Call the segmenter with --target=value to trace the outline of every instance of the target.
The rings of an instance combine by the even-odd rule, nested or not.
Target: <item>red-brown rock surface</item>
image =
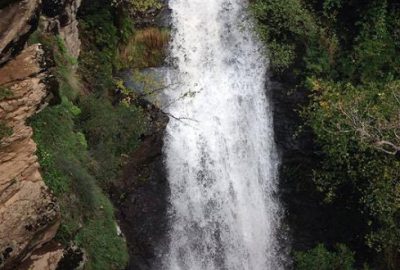
[[[35,28],[35,24],[37,24],[37,20],[40,4],[40,0],[25,0],[21,1],[16,1],[4,8],[0,10],[0,64],[4,63],[11,57],[17,53],[20,48],[23,48],[24,44],[28,37],[30,32],[32,32]]]
[[[33,45],[23,50],[15,59],[10,61],[0,69],[0,86],[10,92],[11,94],[0,101],[0,121],[12,129],[12,135],[1,139],[0,147],[0,267],[11,268],[15,262],[21,260],[34,250],[53,238],[58,228],[60,217],[58,205],[43,181],[39,171],[39,166],[36,155],[36,145],[32,139],[32,128],[26,125],[26,120],[40,109],[49,94],[49,81],[51,77],[46,66],[46,58],[40,45]]]
[[[50,242],[50,243],[41,248],[37,250],[31,255],[29,259],[25,260],[22,264],[18,266],[17,270],[56,270],[58,264],[64,255],[64,251],[63,247],[59,244],[54,242]]]

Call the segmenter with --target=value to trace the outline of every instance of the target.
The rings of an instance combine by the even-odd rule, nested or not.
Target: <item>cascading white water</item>
[[[170,100],[174,100],[167,109],[171,117],[167,130],[164,149],[166,160],[166,165],[171,191],[170,201],[171,223],[168,252],[163,259],[163,269],[174,270],[277,270],[283,268],[278,260],[276,232],[279,222],[279,208],[274,196],[276,189],[276,174],[277,160],[274,143],[271,110],[265,91],[267,62],[262,53],[262,48],[255,36],[246,14],[247,0],[170,0],[174,30],[171,47],[171,56],[178,70],[178,86],[169,88],[167,95]]]

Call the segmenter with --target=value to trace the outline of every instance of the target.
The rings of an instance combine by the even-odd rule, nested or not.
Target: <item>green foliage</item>
[[[40,43],[49,50],[53,52],[55,64],[57,68],[54,70],[54,74],[57,78],[60,84],[59,91],[61,96],[64,96],[71,100],[74,100],[78,94],[81,88],[80,81],[76,73],[75,68],[77,64],[77,60],[69,54],[68,50],[65,45],[63,39],[59,36],[54,36],[46,34],[41,33],[40,31],[36,31],[30,38],[30,43]]]
[[[152,8],[158,9],[162,7],[162,5],[159,0],[130,0],[130,2],[132,6],[134,11],[140,12],[144,12]]]
[[[89,151],[94,158],[91,163],[91,170],[98,180],[100,180],[103,188],[107,188],[108,184],[117,177],[122,162],[121,155],[128,153],[137,146],[138,138],[144,131],[145,123],[142,111],[135,106],[124,103],[112,105],[110,95],[115,89],[120,89],[113,76],[113,71],[121,61],[117,54],[118,48],[125,44],[134,32],[132,26],[132,21],[126,12],[118,13],[118,23],[120,31],[118,31],[115,24],[116,18],[113,9],[101,2],[96,1],[83,4],[81,22],[81,36],[86,38],[82,40],[84,47],[80,57],[80,71],[93,93],[81,99],[80,106],[83,112],[79,118],[79,125],[88,140]]]
[[[69,182],[63,172],[58,168],[57,159],[58,157],[63,155],[76,156],[83,159],[81,155],[83,149],[74,132],[74,120],[70,110],[73,105],[68,100],[64,99],[60,105],[46,109],[32,119],[31,124],[34,129],[34,138],[38,145],[38,153],[44,179],[46,183],[54,193],[58,196],[69,190]]]
[[[5,100],[3,99],[11,98],[13,95],[12,91],[8,88],[4,86],[0,86],[0,101]]]
[[[400,121],[399,117],[400,109],[400,83],[397,81],[384,84],[371,83],[356,87],[348,83],[327,83],[311,81],[315,93],[307,115],[308,122],[315,132],[325,155],[321,169],[316,170],[315,181],[320,190],[326,194],[327,201],[332,201],[337,193],[337,189],[351,181],[361,195],[360,203],[365,212],[370,216],[370,233],[366,236],[367,244],[380,252],[391,253],[400,248],[400,231],[398,221],[400,213],[400,185],[398,181],[400,177],[399,171],[400,161],[393,156],[385,154],[393,149],[380,145],[380,141],[385,141],[400,144],[397,134],[400,128]]]
[[[123,1],[116,0],[112,0],[113,5],[127,10],[133,15],[143,15],[150,10],[155,10],[159,9],[163,6],[162,1],[158,0],[121,0]]]
[[[377,267],[388,269],[399,269],[400,265],[400,202],[399,172],[400,126],[400,59],[398,55],[400,48],[400,10],[396,1],[386,0],[382,1],[374,0],[363,1],[323,0],[304,1],[296,0],[256,0],[251,5],[257,21],[257,27],[261,37],[267,45],[274,75],[294,74],[296,78],[296,87],[310,89],[310,101],[302,113],[303,119],[312,129],[315,134],[320,164],[314,168],[314,185],[324,196],[324,203],[334,204],[340,201],[350,201],[354,204],[346,206],[360,212],[368,223],[359,231],[365,231],[365,244],[375,250]],[[344,196],[354,196],[350,200]]]
[[[97,198],[99,198],[98,207],[93,209],[95,212],[94,218],[90,219],[78,234],[76,238],[79,245],[88,247],[87,251],[91,255],[89,269],[103,270],[116,269],[124,269],[128,260],[128,255],[126,252],[126,244],[122,241],[120,237],[116,237],[117,231],[116,227],[117,225],[114,219],[114,214],[113,207],[110,202],[100,190],[95,188],[93,191],[98,194]],[[100,237],[99,233],[103,234]]]
[[[97,98],[93,96],[84,99],[81,105],[82,113],[80,120],[80,124],[84,133],[88,139],[88,144],[92,155],[96,161],[93,166],[98,179],[102,180],[103,187],[106,187],[108,183],[117,177],[121,164],[121,155],[128,153],[134,149],[137,145],[139,136],[143,133],[146,125],[142,110],[136,107],[124,104],[120,104],[116,106],[112,106],[109,100],[102,98]]]
[[[133,32],[127,17],[115,18],[114,10],[108,1],[87,1],[81,6],[80,28],[83,47],[79,60],[78,77],[76,70],[78,61],[70,57],[63,41],[60,37],[42,35],[39,31],[31,38],[31,42],[39,42],[53,51],[56,67],[54,71],[60,87],[61,104],[46,108],[30,120],[34,131],[34,138],[38,146],[38,155],[44,181],[57,196],[60,203],[63,220],[56,239],[64,244],[73,242],[85,249],[88,255],[87,269],[122,269],[126,266],[128,258],[126,243],[117,233],[113,207],[103,190],[107,189],[110,183],[118,177],[123,156],[133,150],[138,144],[138,138],[145,130],[144,114],[141,109],[127,103],[121,103],[118,99],[111,96],[116,86],[113,76],[119,42],[126,42]],[[85,90],[91,92],[83,95],[82,85],[88,86]]]
[[[136,146],[138,134],[142,129],[141,121],[142,113],[137,108],[124,105],[111,106],[110,100],[104,97],[99,99],[93,95],[88,97],[78,96],[81,88],[81,83],[75,73],[76,60],[70,57],[61,38],[39,35],[36,36],[45,46],[54,51],[54,55],[56,67],[54,71],[60,86],[61,103],[57,105],[48,107],[30,119],[30,123],[34,130],[34,139],[38,146],[38,155],[42,173],[45,182],[59,199],[63,220],[56,239],[64,244],[74,242],[87,251],[88,259],[86,269],[122,269],[126,266],[128,258],[126,243],[117,233],[113,209],[111,203],[100,187],[99,181],[105,179],[109,181],[115,179],[122,154]],[[110,66],[111,58],[95,57],[97,65],[104,60]],[[96,154],[93,148],[99,145],[105,146],[101,153]],[[106,70],[107,78],[112,77],[111,70]],[[92,137],[86,137],[87,133]]]
[[[30,38],[30,43],[41,43],[54,54],[55,66],[53,72],[59,83],[60,103],[46,108],[29,120],[34,132],[34,139],[38,147],[37,153],[44,181],[57,197],[60,204],[62,215],[62,223],[56,237],[58,241],[66,245],[73,241],[87,252],[88,258],[86,269],[124,269],[128,260],[127,248],[123,238],[117,235],[113,206],[103,191],[109,187],[110,183],[118,177],[124,156],[134,149],[138,144],[140,135],[145,132],[146,122],[142,110],[128,102],[121,102],[119,97],[113,97],[114,90],[121,87],[113,77],[113,72],[119,63],[118,50],[121,44],[128,44],[130,39],[134,34],[132,23],[126,11],[117,11],[108,0],[92,1],[83,1],[79,14],[82,51],[79,60],[71,57],[61,37],[42,34],[40,27]],[[134,1],[140,11],[148,8],[147,4],[156,5],[156,1]],[[150,46],[159,45],[156,38],[141,35],[143,42]]]
[[[126,44],[134,33],[135,28],[134,30],[133,22],[129,15],[125,12],[122,12],[122,15],[118,16],[118,20],[119,19],[117,27],[120,33],[120,43],[125,44]]]
[[[91,160],[87,150],[87,144],[84,135],[76,130],[75,124],[78,108],[70,102],[65,97],[60,105],[47,108],[31,120],[31,124],[34,129],[34,138],[38,145],[38,155],[44,179],[49,188],[56,194],[60,202],[63,219],[62,227],[57,237],[61,242],[66,243],[72,240],[76,242],[89,253],[88,269],[122,269],[127,261],[127,254],[125,244],[117,234],[115,228],[115,223],[111,205],[108,200],[97,185],[97,181],[93,178],[87,165]],[[112,246],[98,245],[103,242],[112,243]]]
[[[345,245],[341,244],[337,245],[335,252],[331,252],[326,249],[324,245],[320,244],[313,249],[306,252],[297,252],[295,255],[295,270],[300,270],[352,270],[355,261],[354,259],[354,255]]]
[[[400,66],[400,61],[398,57],[394,57],[397,53],[394,38],[391,33],[390,22],[393,19],[388,15],[387,6],[387,1],[379,1],[381,2],[371,3],[371,7],[367,10],[363,18],[360,22],[361,29],[360,33],[356,39],[356,44],[354,50],[354,60],[357,68],[356,72],[362,82],[388,80],[399,76]]]
[[[0,121],[0,141],[4,138],[12,135],[13,131],[12,132],[12,128],[8,127],[4,122]]]
[[[258,22],[258,32],[261,38],[267,45],[271,63],[271,68],[278,73],[282,72],[295,62],[296,50],[305,50],[305,46],[315,41],[318,31],[318,27],[312,15],[302,4],[301,0],[292,0],[288,1],[276,0],[256,0],[251,7],[253,13]]]
[[[93,1],[84,3],[81,8],[82,14],[80,21],[80,35],[82,37],[82,50],[79,61],[79,70],[91,91],[95,92],[99,95],[107,94],[107,91],[113,87],[113,80],[112,76],[116,59],[116,55],[119,39],[118,30],[114,23],[113,10],[107,1]]]

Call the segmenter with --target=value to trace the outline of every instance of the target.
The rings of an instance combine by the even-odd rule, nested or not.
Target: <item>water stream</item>
[[[170,203],[171,224],[168,250],[163,258],[163,269],[172,270],[282,270],[278,253],[277,229],[279,225],[279,205],[276,200],[278,158],[275,151],[271,106],[266,93],[267,60],[262,54],[263,49],[256,37],[247,14],[247,0],[170,0],[173,19],[173,34],[170,54],[178,73],[176,79],[179,83],[169,88],[166,93],[170,102],[166,109],[171,116],[167,129],[164,148],[166,167],[171,190]]]

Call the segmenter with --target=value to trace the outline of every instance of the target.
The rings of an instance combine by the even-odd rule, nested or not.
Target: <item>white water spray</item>
[[[178,86],[170,88],[167,92],[168,99],[175,101],[167,108],[171,116],[165,139],[166,166],[171,190],[171,225],[168,251],[163,260],[163,269],[174,270],[277,270],[283,268],[278,260],[276,232],[279,222],[279,207],[275,199],[277,159],[275,151],[271,108],[265,93],[266,75],[266,61],[246,14],[247,0],[170,0],[174,30],[171,48],[171,56],[178,70]]]

